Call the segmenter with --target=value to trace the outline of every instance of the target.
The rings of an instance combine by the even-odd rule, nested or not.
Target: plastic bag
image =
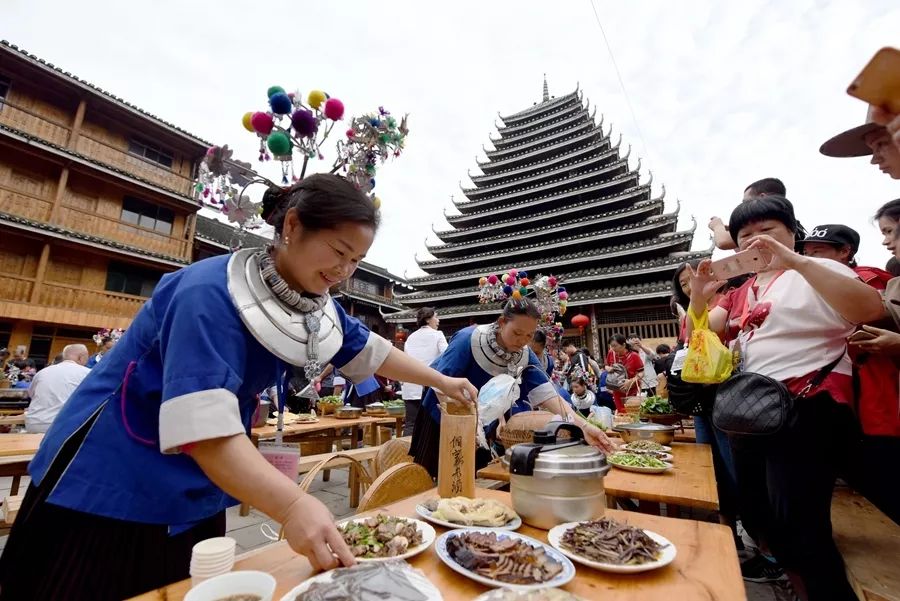
[[[689,307],[688,314],[693,324],[693,329],[689,343],[686,357],[681,372],[681,379],[685,382],[701,384],[714,384],[723,382],[731,376],[733,368],[732,353],[709,328],[708,310],[704,310],[703,314],[698,318]]]
[[[502,374],[492,378],[479,390],[478,401],[478,411],[480,419],[485,425],[501,418],[511,407],[514,402],[518,399],[520,390],[519,384],[520,380],[508,374]]]

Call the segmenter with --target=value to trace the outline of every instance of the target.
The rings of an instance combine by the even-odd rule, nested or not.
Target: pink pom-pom
[[[558,282],[558,281],[555,277],[551,276],[548,279],[548,284],[551,288],[556,286]]]
[[[511,286],[515,284],[516,282],[516,278],[512,275],[508,275],[506,279],[505,278],[505,283]]]
[[[346,131],[346,135],[348,138],[352,138],[355,134],[354,130],[351,128]]]
[[[268,135],[272,130],[274,126],[274,122],[272,117],[270,114],[263,112],[255,112],[251,118],[251,125],[256,132],[263,135]]]
[[[491,274],[493,275],[488,276],[487,280],[489,284],[493,285],[497,284],[498,280],[498,276]]]
[[[335,121],[339,120],[342,118],[345,109],[342,101],[335,98],[329,98],[325,103],[323,112],[328,119]]]
[[[564,300],[568,299],[568,293],[564,291],[559,293],[559,298],[560,300]]]
[[[510,269],[509,272],[510,275],[514,277],[518,275],[518,270],[516,269]]]
[[[206,155],[209,156],[213,156],[216,152],[218,148],[217,146],[212,146],[207,150]]]

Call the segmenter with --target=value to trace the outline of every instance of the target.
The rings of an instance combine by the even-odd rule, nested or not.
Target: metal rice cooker
[[[586,443],[581,429],[573,424],[556,421],[550,423],[542,430],[535,431],[533,443],[518,444],[507,450],[503,462],[510,470],[510,485],[513,508],[527,524],[546,530],[561,523],[597,519],[605,513],[606,505],[604,477],[610,469],[604,453]],[[571,438],[561,443],[557,443],[557,433],[561,430],[568,432]]]

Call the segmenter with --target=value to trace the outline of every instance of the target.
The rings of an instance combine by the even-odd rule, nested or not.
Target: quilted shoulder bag
[[[746,436],[769,436],[777,434],[790,427],[793,421],[794,400],[807,396],[809,391],[820,385],[843,357],[843,354],[819,371],[795,398],[783,383],[761,374],[749,372],[742,372],[734,375],[718,387],[713,408],[712,417],[714,426],[729,435]]]

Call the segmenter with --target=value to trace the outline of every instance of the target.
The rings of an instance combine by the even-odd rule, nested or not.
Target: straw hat
[[[884,126],[873,122],[874,107],[870,106],[867,112],[866,120],[864,124],[843,132],[826,141],[819,149],[823,155],[834,157],[855,157],[872,155],[872,151],[865,143],[865,137],[872,132],[883,130]]]

